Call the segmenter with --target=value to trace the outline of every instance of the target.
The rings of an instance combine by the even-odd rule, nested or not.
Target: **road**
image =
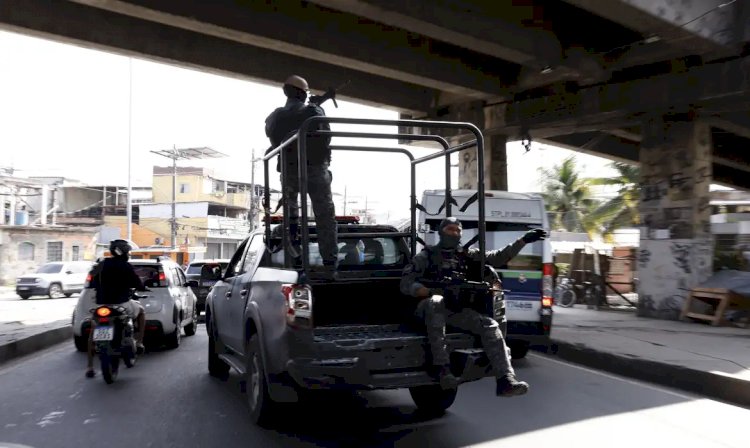
[[[85,355],[74,351],[72,341],[0,367],[0,445],[17,444],[35,447],[107,446],[112,448],[181,447],[255,447],[372,446],[489,447],[522,446],[629,447],[645,446],[710,447],[748,447],[748,432],[742,428],[750,419],[750,410],[624,379],[574,366],[535,353],[516,364],[519,376],[531,382],[531,392],[523,397],[495,398],[492,380],[487,379],[462,386],[456,402],[445,417],[425,421],[415,410],[407,391],[382,391],[339,396],[322,394],[306,404],[287,406],[279,430],[262,430],[249,422],[239,378],[234,372],[227,382],[209,377],[206,370],[206,334],[202,324],[196,337],[183,338],[181,348],[147,353],[132,370],[123,368],[115,385],[105,385],[100,375],[93,379],[84,378]]]

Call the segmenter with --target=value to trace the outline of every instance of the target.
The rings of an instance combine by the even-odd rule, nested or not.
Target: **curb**
[[[0,346],[0,365],[10,360],[24,356],[60,343],[70,339],[73,335],[72,325],[68,325],[49,330],[21,339],[16,340],[4,345]]]
[[[694,393],[721,400],[745,407],[750,407],[750,381],[732,377],[665,363],[598,351],[581,344],[574,344],[552,339],[550,352],[562,359],[578,364],[620,375]]]

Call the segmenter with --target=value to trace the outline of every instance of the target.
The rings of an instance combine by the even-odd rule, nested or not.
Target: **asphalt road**
[[[321,394],[306,404],[288,406],[277,430],[265,430],[250,424],[239,378],[235,373],[225,382],[209,377],[206,368],[206,334],[202,324],[196,336],[183,339],[180,349],[146,353],[134,369],[122,369],[115,384],[107,386],[98,374],[94,379],[83,378],[85,356],[74,351],[72,341],[0,367],[0,447],[16,444],[38,448],[47,447],[107,446],[111,448],[184,447],[358,446],[449,447],[475,446],[628,447],[648,446],[705,447],[747,447],[750,439],[745,427],[750,420],[750,410],[635,382],[571,365],[535,353],[516,363],[519,376],[532,384],[530,394],[518,398],[496,398],[492,381],[488,379],[462,386],[456,402],[443,418],[427,420],[419,416],[406,390],[345,395]]]

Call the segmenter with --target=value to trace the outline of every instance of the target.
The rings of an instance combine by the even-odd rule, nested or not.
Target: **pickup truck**
[[[208,335],[208,369],[211,376],[226,377],[231,367],[244,376],[250,413],[255,423],[265,426],[273,422],[280,402],[297,402],[308,389],[335,389],[366,390],[408,388],[417,407],[429,414],[440,415],[455,401],[457,389],[444,390],[427,371],[428,345],[424,329],[413,317],[418,299],[401,294],[399,287],[402,271],[411,256],[405,237],[393,236],[397,231],[394,227],[382,225],[339,224],[339,265],[336,280],[316,280],[312,272],[320,263],[315,238],[309,241],[310,276],[305,271],[284,268],[283,250],[274,250],[275,244],[266,245],[264,232],[260,230],[252,234],[241,243],[223,274],[203,272],[200,278],[215,283],[207,297],[206,312],[206,328]],[[449,327],[447,336],[452,369],[461,384],[491,375],[490,364],[478,340],[469,334],[453,332]],[[504,329],[504,309],[499,295],[492,313]],[[315,233],[312,223],[309,232]]]

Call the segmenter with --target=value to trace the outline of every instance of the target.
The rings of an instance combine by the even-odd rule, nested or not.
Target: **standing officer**
[[[306,153],[307,157],[307,187],[316,221],[316,230],[323,265],[335,271],[338,253],[337,242],[337,231],[334,206],[331,189],[332,175],[329,168],[331,158],[330,137],[310,135],[307,139]],[[274,148],[297,132],[304,121],[312,116],[325,116],[323,109],[317,105],[305,103],[309,90],[307,80],[293,74],[284,83],[283,90],[287,98],[285,106],[276,109],[266,118],[265,132]],[[290,227],[293,244],[298,237],[299,216],[298,201],[299,190],[297,144],[286,149],[287,179],[281,179],[283,195],[283,199],[289,206]],[[330,126],[326,123],[318,126],[318,130],[330,130]],[[276,170],[281,172],[279,163]]]
[[[471,249],[464,251],[460,245],[462,226],[458,219],[452,217],[442,220],[439,227],[439,243],[435,246],[429,246],[415,256],[410,264],[405,267],[401,282],[401,290],[403,294],[422,298],[417,308],[417,314],[426,324],[431,354],[433,373],[439,378],[441,386],[446,389],[456,387],[458,382],[449,370],[449,355],[446,348],[445,335],[446,324],[480,336],[483,347],[490,361],[496,377],[496,396],[511,396],[525,394],[528,390],[528,383],[517,380],[510,359],[510,351],[505,342],[497,321],[470,308],[458,309],[447,307],[443,299],[445,292],[439,289],[429,289],[421,282],[435,282],[455,272],[466,272],[468,262],[479,261],[479,249]],[[496,266],[502,266],[519,253],[525,244],[544,239],[547,235],[543,229],[532,229],[520,238],[503,249],[486,252],[486,259],[489,264]]]

